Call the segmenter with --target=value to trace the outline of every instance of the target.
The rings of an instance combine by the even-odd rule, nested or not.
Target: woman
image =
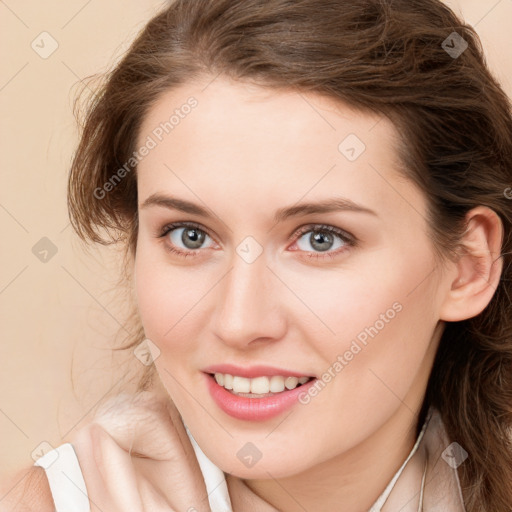
[[[125,244],[127,277],[134,287],[137,336],[127,347],[140,355],[141,340],[154,360],[141,379],[138,398],[122,395],[106,405],[94,422],[71,438],[91,510],[378,511],[512,511],[512,339],[510,293],[512,122],[510,101],[486,67],[477,34],[437,0],[271,0],[177,0],[149,22],[89,106],[69,182],[69,207],[74,228],[84,241]],[[62,458],[61,470],[72,469],[73,452]]]

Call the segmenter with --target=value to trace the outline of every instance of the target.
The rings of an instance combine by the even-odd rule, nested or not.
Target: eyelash
[[[357,246],[357,240],[354,236],[349,234],[342,230],[329,225],[319,224],[310,224],[300,228],[289,237],[288,241],[300,239],[302,235],[310,231],[333,233],[341,239],[345,245],[343,248],[333,252],[317,253],[308,252],[307,257],[311,259],[318,259],[333,258],[344,252],[349,248]],[[163,240],[165,249],[170,252],[186,258],[199,256],[199,250],[189,251],[185,251],[178,249],[166,242],[165,237],[169,233],[175,229],[184,227],[198,230],[206,234],[213,239],[205,229],[198,224],[190,222],[178,222],[165,225],[156,236]]]

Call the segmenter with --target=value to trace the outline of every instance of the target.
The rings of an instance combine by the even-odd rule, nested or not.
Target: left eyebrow
[[[317,202],[300,203],[292,206],[283,208],[276,211],[274,217],[274,223],[282,222],[291,217],[303,216],[312,214],[327,213],[337,211],[351,211],[369,214],[378,217],[376,212],[368,208],[358,204],[349,199],[340,197],[335,197]],[[213,216],[210,211],[199,205],[186,200],[155,193],[150,196],[141,204],[140,208],[143,209],[153,206],[158,206],[200,216],[207,218],[212,218]]]
[[[281,222],[291,217],[312,214],[326,213],[338,211],[350,211],[370,214],[378,217],[378,215],[375,211],[356,203],[349,199],[340,197],[335,197],[317,202],[301,203],[293,206],[280,209],[276,211],[274,218],[274,222],[277,223]]]

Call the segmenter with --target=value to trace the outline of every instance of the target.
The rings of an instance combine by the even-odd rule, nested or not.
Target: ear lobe
[[[467,229],[461,241],[462,251],[461,255],[455,264],[457,272],[446,295],[440,311],[440,319],[447,321],[460,321],[476,316],[484,310],[491,300],[498,285],[502,271],[503,263],[501,256],[500,257],[503,238],[503,225],[501,219],[491,208],[479,206],[469,211],[466,217]]]

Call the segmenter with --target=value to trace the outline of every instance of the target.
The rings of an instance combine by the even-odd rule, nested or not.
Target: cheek
[[[148,243],[139,238],[135,263],[135,288],[138,310],[147,337],[159,345],[166,334],[178,320],[179,299],[181,292],[180,283],[170,279],[169,271],[156,256],[156,249],[150,248]]]
[[[135,263],[135,288],[137,304],[145,335],[159,347],[163,356],[167,353],[190,352],[197,348],[200,339],[199,332],[200,326],[204,324],[204,310],[206,302],[204,299],[215,280],[210,283],[209,279],[216,276],[208,276],[204,271],[187,266],[172,265],[168,262],[163,248],[150,248],[142,243],[139,246]]]
[[[427,246],[421,247],[419,242],[418,247],[412,251],[382,251],[337,272],[331,272],[331,278],[324,273],[303,272],[300,280],[289,271],[282,280],[295,283],[294,292],[300,297],[304,297],[311,314],[302,307],[302,316],[296,314],[295,321],[308,331],[304,332],[325,363],[326,371],[345,376],[341,379],[333,379],[337,382],[332,389],[349,384],[352,389],[350,393],[356,404],[358,399],[374,395],[376,404],[380,393],[393,396],[379,380],[379,376],[392,389],[399,391],[402,397],[421,369],[437,319],[432,255]],[[311,319],[309,327],[305,327],[307,319]]]
[[[369,332],[379,331],[379,337],[387,331],[391,331],[390,327],[405,329],[409,325],[418,325],[417,321],[429,323],[432,319],[427,310],[429,305],[435,307],[429,296],[433,293],[428,276],[434,268],[431,255],[424,247],[413,251],[383,250],[357,256],[335,269],[320,269],[301,267],[281,267],[278,272],[283,281],[287,283],[300,300],[290,296],[289,304],[281,308],[294,316],[294,324],[309,328],[308,334],[318,347],[327,352],[335,350],[347,350],[351,340],[370,338]]]
[[[397,253],[386,256],[382,254],[375,258],[373,263],[349,270],[335,279],[322,281],[305,279],[300,282],[299,295],[306,293],[308,306],[325,321],[334,333],[322,328],[323,336],[314,335],[313,324],[309,332],[309,338],[326,363],[320,378],[326,383],[325,390],[304,399],[316,414],[310,414],[309,419],[321,413],[336,432],[343,432],[347,439],[356,442],[376,429],[400,406],[402,400],[413,409],[431,365],[430,341],[436,322],[435,282],[432,274],[433,266],[429,252]],[[333,436],[340,447],[346,440]]]
[[[138,307],[140,316],[147,337],[153,340],[160,339],[165,332],[173,325],[174,319],[169,316],[170,312],[175,311],[174,304],[176,295],[176,291],[169,288],[165,275],[158,272],[159,269],[145,263],[144,258],[139,258],[136,264],[136,272],[135,287]]]

